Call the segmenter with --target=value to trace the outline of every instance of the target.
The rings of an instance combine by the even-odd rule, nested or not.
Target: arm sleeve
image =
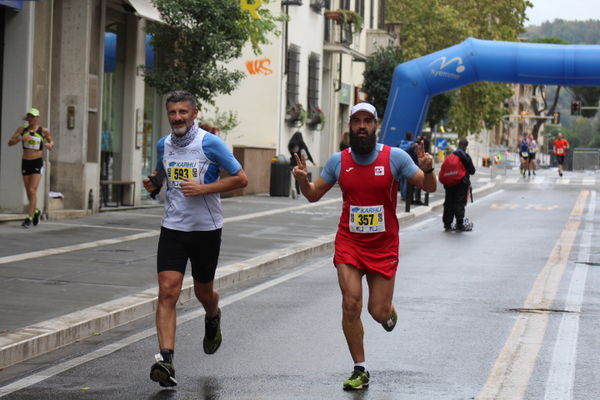
[[[165,136],[158,140],[158,141],[156,145],[157,151],[157,159],[156,170],[159,170],[163,168],[164,147],[164,143],[166,139],[167,136]]]
[[[408,179],[412,178],[419,168],[414,162],[407,152],[399,148],[391,148],[390,157],[390,166],[392,170],[395,180],[399,180],[401,176],[402,176]]]
[[[341,152],[336,152],[327,160],[321,173],[321,177],[330,184],[334,184],[338,181],[341,165]]]
[[[241,164],[235,158],[223,140],[212,134],[205,134],[202,145],[203,146],[203,150],[208,159],[224,169],[231,175],[236,175],[242,168]]]

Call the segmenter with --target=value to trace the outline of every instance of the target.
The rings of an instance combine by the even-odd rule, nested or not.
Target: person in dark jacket
[[[291,155],[290,160],[290,168],[293,169],[297,164],[295,156],[296,153],[301,160],[303,154],[305,154],[305,159],[310,160],[314,166],[315,163],[304,140],[303,139],[302,132],[298,131],[293,134],[288,143],[288,149]],[[299,185],[297,181],[295,183],[296,194],[300,193]]]
[[[459,141],[458,149],[453,153],[458,156],[462,162],[467,173],[460,183],[454,186],[444,186],[445,192],[445,198],[443,214],[443,222],[445,231],[471,231],[474,225],[465,218],[465,210],[471,185],[469,176],[475,174],[475,169],[471,157],[466,152],[468,144],[468,140],[464,138]],[[456,224],[454,228],[452,226],[453,219],[456,219]]]

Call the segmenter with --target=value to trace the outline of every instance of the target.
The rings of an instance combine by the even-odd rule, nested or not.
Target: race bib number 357
[[[350,205],[350,217],[349,226],[350,232],[357,233],[378,233],[385,232],[384,210],[382,205],[372,206],[354,206]]]

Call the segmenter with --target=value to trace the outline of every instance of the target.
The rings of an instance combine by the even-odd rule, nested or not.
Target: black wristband
[[[435,168],[432,168],[426,171],[422,171],[426,174],[433,173],[434,169]]]

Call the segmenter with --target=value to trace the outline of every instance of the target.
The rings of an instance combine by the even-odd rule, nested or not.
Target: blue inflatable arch
[[[400,64],[395,68],[379,141],[391,146],[397,146],[404,137],[406,131],[420,132],[426,117],[430,101],[434,95],[479,81],[487,81],[507,83],[538,84],[580,86],[600,86],[600,45],[566,45],[489,41],[469,38],[462,43],[429,55]]]

